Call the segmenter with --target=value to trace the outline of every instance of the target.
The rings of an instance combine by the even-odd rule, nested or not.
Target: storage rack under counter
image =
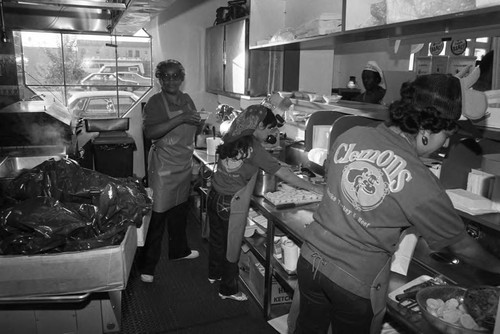
[[[304,230],[307,225],[313,221],[312,216],[318,205],[317,203],[302,205],[294,208],[282,209],[277,209],[263,198],[253,196],[251,205],[268,219],[268,223],[266,236],[265,259],[264,265],[265,269],[264,280],[264,298],[263,309],[267,320],[285,314],[287,310],[272,305],[271,301],[272,281],[274,276],[278,282],[291,297],[297,284],[297,279],[296,275],[289,275],[273,256],[274,237],[278,229],[296,244],[299,246],[302,244]]]

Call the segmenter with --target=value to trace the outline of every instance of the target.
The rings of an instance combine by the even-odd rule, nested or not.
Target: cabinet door
[[[247,74],[247,50],[246,46],[247,28],[247,20],[239,20],[226,25],[226,29],[225,46],[226,50],[225,55],[224,88],[226,92],[241,94],[245,94],[245,90]]]
[[[206,91],[219,92],[224,90],[223,77],[224,39],[224,25],[218,25],[213,27],[207,28],[206,32],[205,63],[206,69],[205,73],[206,81]]]
[[[247,93],[250,96],[266,96],[266,95],[276,91],[282,90],[283,75],[282,71],[283,53],[278,51],[266,50],[249,50],[248,82]]]

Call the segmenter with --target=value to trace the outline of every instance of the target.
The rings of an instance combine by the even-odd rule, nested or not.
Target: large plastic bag
[[[50,197],[36,197],[18,203],[12,207],[0,213],[0,254],[5,255],[21,254],[25,255],[83,250],[118,244],[123,240],[129,222],[124,221],[120,224],[115,225],[103,232],[99,230],[96,219],[97,209],[94,205],[71,203],[62,203]]]
[[[151,211],[151,201],[140,181],[132,178],[122,179],[114,178],[95,171],[83,168],[71,159],[54,160],[50,159],[31,169],[24,171],[8,185],[6,193],[14,204],[0,211],[0,251],[4,254],[30,254],[88,249],[120,243],[129,225],[141,226],[143,216]]]
[[[7,195],[19,201],[40,196],[50,197],[65,203],[93,204],[97,206],[99,223],[103,229],[108,225],[118,223],[122,220],[127,220],[134,223],[139,227],[142,223],[142,217],[151,210],[151,200],[148,196],[145,189],[139,181],[132,178],[116,178],[88,169],[80,167],[76,162],[70,159],[62,159],[58,161],[51,159],[29,170],[25,171],[9,183],[7,190]]]

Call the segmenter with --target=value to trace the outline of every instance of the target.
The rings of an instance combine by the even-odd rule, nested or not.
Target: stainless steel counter
[[[216,156],[208,155],[206,149],[195,149],[193,154],[196,159],[203,164],[203,165],[211,170],[214,168],[216,160]]]

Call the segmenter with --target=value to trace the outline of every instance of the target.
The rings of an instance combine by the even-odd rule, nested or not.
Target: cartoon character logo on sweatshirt
[[[407,162],[391,150],[382,151],[371,149],[355,150],[355,144],[341,144],[336,150],[332,161],[336,164],[345,164],[342,173],[340,186],[343,194],[350,204],[359,211],[367,211],[375,209],[382,203],[384,199],[390,192],[395,193],[401,191],[406,183],[412,179],[410,171],[406,169]]]

